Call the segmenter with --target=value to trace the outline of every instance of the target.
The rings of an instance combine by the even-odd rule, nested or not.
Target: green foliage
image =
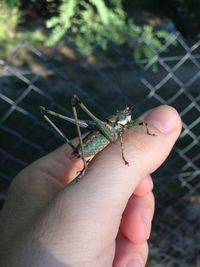
[[[122,5],[122,0],[66,0],[62,0],[59,9],[59,14],[50,18],[47,22],[47,27],[51,29],[51,34],[47,41],[47,45],[50,46],[54,45],[61,41],[61,39],[67,36],[73,38],[76,44],[83,55],[89,55],[92,51],[93,45],[98,45],[102,50],[106,50],[110,41],[119,46],[124,45],[129,47],[133,40],[138,39],[137,45],[134,46],[133,51],[133,56],[137,62],[142,57],[152,58],[153,54],[152,49],[159,49],[162,45],[162,40],[166,38],[167,33],[159,31],[155,33],[150,26],[140,27],[135,25],[132,20],[128,19]]]
[[[13,47],[18,42],[26,40],[33,42],[42,42],[49,46],[57,44],[67,36],[73,40],[82,54],[86,56],[91,54],[94,46],[98,46],[101,50],[108,51],[110,41],[118,46],[122,46],[126,50],[128,47],[137,63],[143,57],[150,59],[154,56],[153,50],[159,50],[168,34],[163,31],[154,32],[151,26],[140,27],[135,25],[131,19],[128,19],[122,5],[123,0],[47,0],[43,0],[39,1],[35,0],[30,0],[26,9],[24,9],[22,0],[4,0],[0,2],[0,47],[1,51],[6,51]],[[42,13],[44,23],[46,15],[51,16],[47,21],[46,25],[50,30],[50,36],[45,38],[41,31],[19,30],[17,25],[21,24],[23,26],[25,21],[22,21],[23,14],[26,19],[26,11],[29,15],[30,9],[36,16],[39,10],[46,10]],[[58,7],[58,1],[60,4]],[[38,26],[36,22],[36,27]]]
[[[9,7],[11,8],[17,6],[21,3],[21,0],[3,0],[5,1],[1,1],[3,2]]]
[[[16,4],[21,1],[13,0],[7,0],[0,2],[0,57],[5,57],[8,52],[13,49],[14,46],[18,43],[27,40],[31,42],[44,43],[44,36],[41,32],[37,30],[33,32],[31,31],[18,31],[17,28],[20,23],[22,23],[22,14],[19,9],[18,5]]]
[[[11,44],[13,40],[16,36],[16,28],[20,20],[20,15],[17,7],[14,7],[10,8],[4,1],[0,3],[0,49],[3,50],[7,49]]]

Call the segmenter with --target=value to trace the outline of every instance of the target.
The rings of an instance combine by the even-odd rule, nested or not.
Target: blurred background
[[[166,1],[150,0],[57,0],[1,0],[0,5],[0,202],[2,207],[10,183],[16,174],[31,162],[54,149],[63,143],[59,136],[45,123],[39,111],[39,106],[42,105],[72,117],[70,102],[72,94],[77,94],[94,113],[102,119],[127,105],[133,105],[135,117],[148,109],[161,104],[169,104],[177,109],[183,119],[183,131],[171,154],[163,166],[153,174],[157,206],[150,243],[150,253],[148,266],[153,267],[200,266],[200,109],[200,0],[170,0]],[[57,119],[56,124],[71,138],[76,136],[76,129]],[[88,118],[79,110],[79,118]]]

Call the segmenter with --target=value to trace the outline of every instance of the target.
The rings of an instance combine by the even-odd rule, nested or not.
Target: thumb
[[[129,198],[142,178],[156,170],[164,161],[170,152],[181,131],[181,120],[176,110],[168,106],[161,106],[146,113],[138,119],[140,121],[144,121],[149,124],[150,132],[155,134],[156,136],[148,135],[144,126],[140,126],[133,130],[129,130],[123,135],[124,149],[125,157],[129,163],[129,166],[125,165],[121,155],[121,148],[119,142],[113,143],[97,155],[92,161],[85,175],[81,181],[67,190],[73,192],[74,197],[73,202],[83,202],[85,207],[90,207],[92,202],[97,214],[102,210],[102,215],[107,213],[120,216],[124,209]],[[65,197],[68,197],[69,193],[68,191]],[[76,197],[78,194],[78,200]]]
[[[95,156],[88,168],[84,177],[76,184],[70,185],[63,190],[55,201],[54,210],[61,210],[62,216],[56,216],[57,235],[59,228],[62,236],[64,230],[68,238],[69,249],[73,248],[73,242],[77,242],[77,235],[79,241],[86,240],[83,247],[79,244],[80,252],[85,260],[86,255],[94,248],[98,251],[108,248],[113,240],[114,241],[118,231],[122,215],[129,198],[132,194],[142,178],[156,170],[163,162],[166,158],[179,135],[181,130],[181,120],[176,110],[168,106],[159,106],[144,115],[139,119],[149,123],[149,131],[157,135],[155,136],[147,135],[145,127],[141,126],[133,130],[128,130],[123,135],[124,149],[125,159],[129,162],[129,166],[125,165],[122,159],[120,145],[118,141],[111,144]],[[74,244],[77,254],[77,244]]]

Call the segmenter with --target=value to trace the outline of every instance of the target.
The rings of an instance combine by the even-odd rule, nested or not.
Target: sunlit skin
[[[72,156],[72,151],[70,147],[65,145],[30,165],[15,177],[9,191],[8,196],[0,216],[0,230],[1,234],[0,245],[0,266],[9,267],[19,266],[58,267],[129,267],[145,266],[148,254],[148,247],[147,243],[151,230],[151,222],[154,211],[154,199],[152,191],[153,186],[151,175],[163,162],[170,152],[181,131],[181,119],[173,108],[166,106],[161,106],[143,115],[140,119],[149,123],[151,131],[155,133],[156,137],[148,136],[143,126],[139,127],[133,131],[128,131],[123,134],[124,148],[129,165],[125,165],[121,158],[119,141],[110,144],[93,158],[84,176],[77,184],[72,182],[83,165],[82,161]]]

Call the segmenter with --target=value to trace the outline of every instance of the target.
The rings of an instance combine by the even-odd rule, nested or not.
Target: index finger
[[[35,162],[37,168],[49,174],[54,178],[58,180],[65,186],[73,180],[76,178],[79,173],[83,168],[83,163],[82,159],[77,157],[73,155],[73,151],[71,147],[67,144],[65,144],[48,154],[42,158]],[[78,138],[74,138],[76,139],[71,140],[72,144],[76,147],[79,143],[79,142]],[[88,160],[92,159],[92,157],[87,157],[86,160]]]

